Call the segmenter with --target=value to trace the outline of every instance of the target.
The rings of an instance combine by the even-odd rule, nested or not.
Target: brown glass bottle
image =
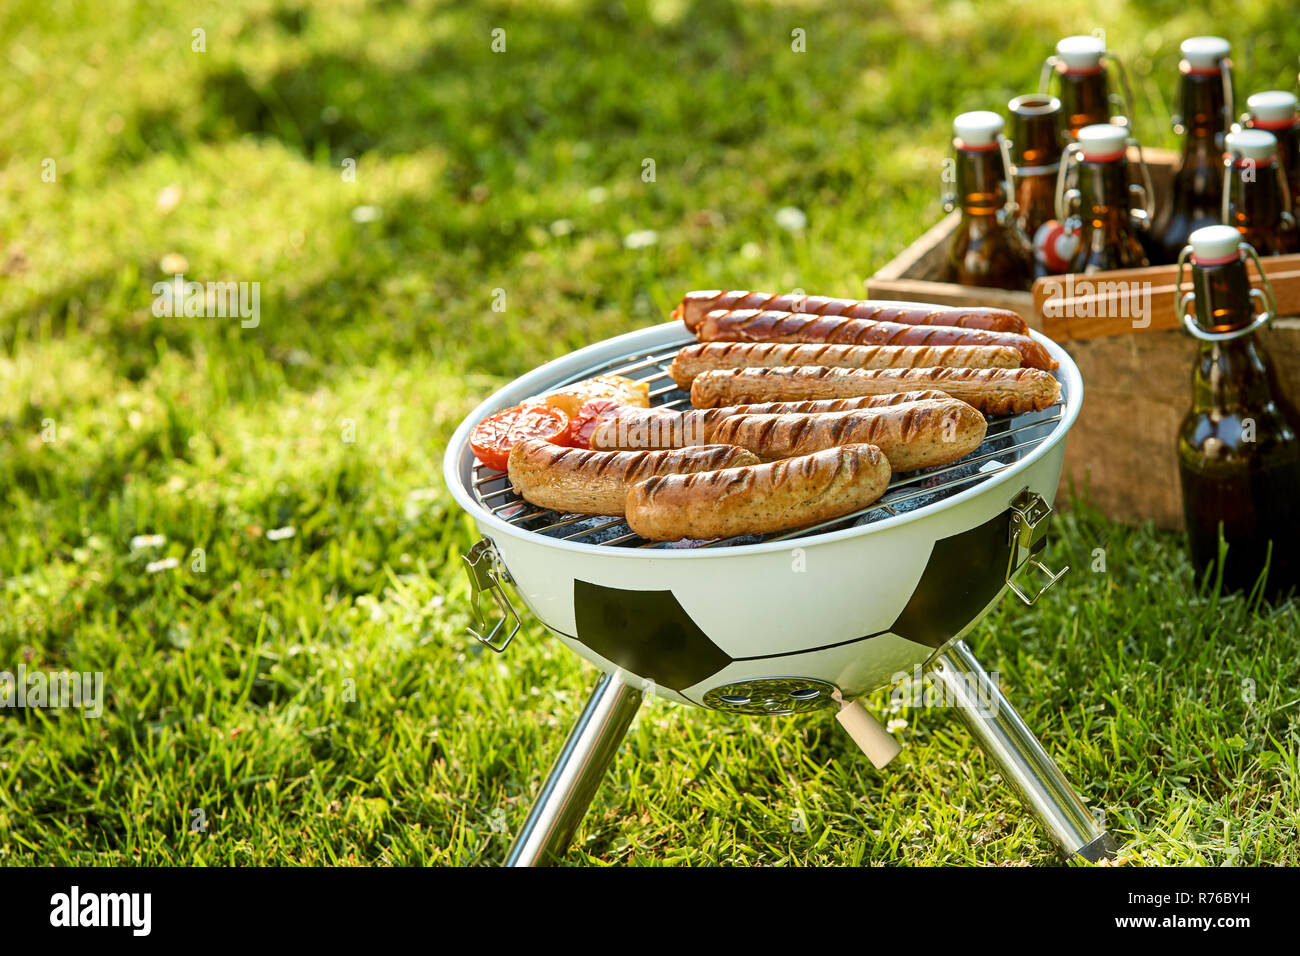
[[[1262,256],[1290,253],[1300,251],[1300,236],[1284,195],[1284,183],[1277,161],[1277,141],[1270,132],[1260,129],[1250,129],[1228,134],[1226,138],[1224,222],[1238,230],[1244,240]]]
[[[1192,232],[1203,226],[1220,223],[1222,200],[1222,169],[1223,139],[1232,107],[1225,103],[1224,69],[1228,48],[1226,41],[1210,37],[1196,37],[1182,43],[1183,58],[1180,62],[1180,113],[1175,119],[1174,130],[1184,137],[1180,165],[1174,177],[1170,201],[1164,204],[1148,245],[1148,252],[1153,264],[1175,263]]]
[[[1028,240],[1016,224],[1014,203],[1009,202],[1009,179],[1001,148],[1002,118],[987,110],[958,115],[954,123],[956,197],[954,201],[961,211],[961,222],[950,247],[950,260],[958,283],[966,285],[1028,290],[1033,281],[1032,252]]]
[[[1059,116],[1059,140],[1062,146],[1074,140],[1081,129],[1087,126],[1108,123],[1111,116],[1109,83],[1103,60],[1105,49],[1104,41],[1092,36],[1083,35],[1064,38],[1057,43],[1054,67],[1059,83],[1059,98],[1061,109]]]
[[[1224,591],[1247,591],[1254,587],[1267,563],[1268,575],[1262,594],[1269,599],[1287,595],[1300,584],[1300,442],[1297,432],[1300,418],[1279,389],[1272,365],[1253,333],[1223,341],[1202,341],[1192,378],[1193,403],[1179,430],[1178,455],[1187,532],[1198,583],[1208,574],[1213,582],[1221,573]],[[1244,255],[1235,249],[1240,236],[1231,227],[1215,226],[1199,230],[1190,238],[1196,325],[1203,333],[1222,334],[1244,329],[1256,320]],[[1220,563],[1219,534],[1228,547]]]
[[[1068,225],[1077,226],[1078,244],[1070,261],[1069,272],[1087,273],[1145,266],[1148,261],[1138,237],[1138,223],[1142,222],[1141,215],[1133,210],[1126,154],[1127,137],[1125,128],[1107,125],[1085,127],[1079,134],[1079,161],[1074,173],[1077,186],[1070,194],[1077,203],[1077,221]]]
[[[1297,97],[1288,91],[1266,91],[1249,96],[1247,102],[1248,114],[1245,120],[1245,127],[1265,130],[1273,134],[1277,142],[1277,154],[1289,191],[1290,211],[1293,216],[1300,216],[1300,120],[1297,116]]]
[[[1061,108],[1058,98],[1039,94],[1030,94],[1010,100],[1012,160],[1014,168],[1017,224],[1023,234],[1034,244],[1041,227],[1055,218],[1055,192],[1062,151],[1058,136],[1058,124]],[[1033,266],[1034,277],[1050,274],[1045,259],[1035,254]]]

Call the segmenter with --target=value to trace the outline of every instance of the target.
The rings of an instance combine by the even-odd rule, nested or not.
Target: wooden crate
[[[1143,270],[1143,280],[1153,283],[1151,327],[1103,335],[1087,322],[1067,323],[1042,314],[1033,293],[962,286],[953,281],[947,252],[961,215],[954,211],[866,281],[869,298],[1008,308],[1021,314],[1031,326],[1056,338],[1078,363],[1085,385],[1085,403],[1067,440],[1061,499],[1072,485],[1115,521],[1152,521],[1165,528],[1182,529],[1183,515],[1175,446],[1178,426],[1190,407],[1192,367],[1197,353],[1197,342],[1180,330],[1172,296],[1176,266]],[[1281,386],[1289,397],[1300,402],[1300,281],[1280,286],[1276,276],[1300,269],[1300,255],[1265,259],[1278,294],[1280,319],[1260,337],[1276,365]],[[1171,152],[1147,150],[1147,156],[1157,197],[1167,197],[1175,158]],[[1123,277],[1119,272],[1087,276],[1093,282]]]

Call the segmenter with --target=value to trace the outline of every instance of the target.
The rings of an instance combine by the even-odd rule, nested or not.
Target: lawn
[[[107,699],[102,717],[32,708],[0,714],[0,864],[498,864],[597,673],[530,621],[504,656],[482,650],[466,634],[467,587],[458,556],[478,538],[440,480],[441,450],[459,419],[497,386],[567,349],[661,320],[687,288],[793,289],[847,295],[936,218],[951,115],[1030,91],[1055,38],[1100,26],[1134,71],[1143,141],[1167,147],[1178,40],[1212,31],[1232,39],[1242,85],[1293,89],[1300,32],[1289,2],[1212,3],[1213,16],[1172,1],[1092,4],[1084,18],[1057,4],[905,0],[877,3],[571,2],[87,4],[15,0],[0,15],[0,448],[0,669],[103,671]],[[1106,523],[1081,500],[1057,525],[1047,563],[1073,568],[1033,611],[1008,598],[970,641],[1091,806],[1103,807],[1128,864],[1300,863],[1300,614],[1195,591],[1180,536]],[[831,719],[740,719],[651,699],[643,708],[567,859],[586,864],[1048,864],[1059,857],[950,713],[890,710],[885,692],[866,701],[878,716],[903,722],[904,755],[877,773]],[[179,267],[187,279],[260,283],[260,320],[155,315],[153,286]],[[806,214],[805,229],[784,229],[774,213],[787,205]]]

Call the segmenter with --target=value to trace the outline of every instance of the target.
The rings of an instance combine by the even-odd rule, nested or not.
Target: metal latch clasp
[[[484,537],[473,546],[468,554],[463,554],[471,587],[471,614],[474,624],[467,629],[477,640],[498,653],[504,651],[520,628],[521,620],[508,598],[502,585],[510,578],[492,539]],[[481,602],[486,593],[495,603],[499,619],[492,624],[491,607],[486,614]],[[513,618],[513,626],[501,637]]]
[[[1040,495],[1026,488],[1010,503],[1011,517],[1009,531],[1011,550],[1006,575],[1006,584],[1027,605],[1033,606],[1044,592],[1069,570],[1068,564],[1059,572],[1053,572],[1035,557],[1045,548],[1052,509]],[[1045,584],[1030,596],[1023,592],[1013,580],[1029,565],[1048,576]]]

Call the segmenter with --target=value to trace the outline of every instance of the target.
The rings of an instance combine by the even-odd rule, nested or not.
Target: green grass
[[[531,621],[504,657],[484,652],[465,636],[467,592],[458,557],[477,537],[439,477],[442,444],[472,405],[510,378],[567,349],[659,320],[692,287],[793,288],[847,295],[940,214],[938,176],[951,115],[1028,92],[1055,37],[1100,25],[1135,69],[1143,140],[1170,146],[1167,118],[1177,40],[1197,32],[1226,32],[1247,88],[1293,87],[1300,33],[1285,2],[1215,3],[1212,17],[1175,3],[1102,4],[1091,23],[1054,4],[810,3],[277,3],[93,5],[19,1],[0,10],[7,82],[0,87],[0,668],[104,670],[109,699],[102,719],[34,709],[0,715],[0,864],[499,863],[516,828],[596,675]],[[1194,595],[1180,537],[1108,524],[1084,509],[1059,522],[1048,561],[1075,569],[1032,612],[1008,600],[970,639],[1067,775],[1107,817],[1130,863],[1299,863],[1300,624],[1294,605],[1271,611]],[[904,756],[876,773],[827,715],[795,721],[732,718],[651,700],[640,714],[568,858],[574,863],[1051,863],[1050,843],[950,715],[940,710],[904,713]],[[261,282],[262,322],[153,316],[151,287],[167,254],[185,256],[187,279]],[[772,213],[787,204],[809,215],[802,234],[778,229]],[[651,248],[625,249],[625,235],[650,228],[659,238]],[[166,545],[131,552],[137,534],[165,534]],[[183,195],[171,212],[157,198],[174,183]],[[793,29],[806,30],[807,54],[790,52]],[[507,52],[489,49],[495,27],[507,29]],[[149,574],[147,564],[170,555],[179,567]],[[190,52],[193,29],[206,30],[206,53]],[[379,207],[376,221],[354,221],[357,206]],[[506,290],[507,312],[492,312],[494,289]]]

